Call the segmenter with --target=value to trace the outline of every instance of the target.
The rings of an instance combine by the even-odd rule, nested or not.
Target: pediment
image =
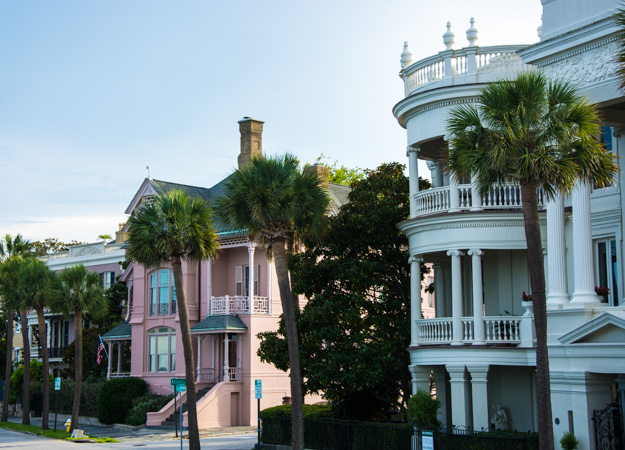
[[[616,312],[606,312],[563,335],[558,339],[563,345],[596,343],[599,344],[622,344],[625,340],[625,315],[620,311]]]
[[[128,206],[125,212],[127,214],[131,214],[140,203],[142,198],[146,196],[151,196],[156,194],[154,187],[150,184],[150,180],[146,178]]]

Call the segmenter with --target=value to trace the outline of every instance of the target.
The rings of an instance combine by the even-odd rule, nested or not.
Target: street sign
[[[61,379],[60,377],[56,377],[55,380],[55,391],[59,391],[61,388]]]
[[[422,431],[422,450],[434,450],[434,446],[433,433],[432,431]]]
[[[175,386],[175,392],[185,392],[186,390],[186,384],[179,384]]]
[[[186,378],[172,378],[171,381],[171,386],[175,386],[182,385],[186,386]]]
[[[262,380],[257,379],[256,381],[255,379],[255,399],[262,399]]]

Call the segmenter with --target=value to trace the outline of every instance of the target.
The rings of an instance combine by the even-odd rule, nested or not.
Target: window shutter
[[[235,295],[239,296],[242,295],[242,271],[243,267],[241,266],[236,266],[235,269]]]
[[[259,296],[259,265],[257,264],[255,265],[254,266],[254,294],[255,296]]]

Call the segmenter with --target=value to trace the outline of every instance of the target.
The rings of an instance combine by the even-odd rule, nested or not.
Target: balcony
[[[526,46],[508,46],[468,47],[457,50],[445,50],[435,55],[417,62],[403,69],[400,75],[404,79],[405,93],[406,98],[417,91],[428,90],[445,86],[454,86],[463,84],[484,83],[513,76],[524,70],[532,70],[533,66],[524,63],[521,57],[517,55],[517,51]]]
[[[534,347],[535,336],[533,315],[527,313],[522,316],[483,316],[481,321],[484,329],[485,344],[525,347]],[[454,342],[453,325],[453,318],[436,318],[432,319],[422,319],[416,321],[417,333],[417,345],[449,345]],[[464,344],[472,344],[476,342],[475,333],[475,319],[471,317],[461,317],[461,324],[462,335],[458,342]]]
[[[150,304],[150,316],[167,316],[176,314],[176,302],[172,302],[170,303],[166,303]]]
[[[271,314],[271,303],[268,297],[253,296],[252,302],[248,296],[231,296],[227,295],[220,297],[211,297],[209,308],[209,315],[249,314]]]
[[[495,210],[522,210],[522,205],[520,185],[508,183],[493,186],[486,195],[479,195],[475,187],[469,184],[453,185],[430,189],[416,193],[413,198],[415,206],[414,217],[419,217],[442,213],[464,211]],[[545,200],[542,191],[538,191],[538,207],[543,209]]]

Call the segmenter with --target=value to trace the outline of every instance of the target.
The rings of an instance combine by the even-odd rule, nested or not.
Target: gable
[[[569,332],[563,335],[557,340],[564,345],[597,343],[606,344],[618,344],[622,345],[625,341],[625,318],[622,311],[613,311],[604,313]]]
[[[137,192],[128,206],[125,211],[125,214],[132,214],[132,213],[140,203],[142,198],[145,196],[155,195],[156,192],[150,183],[150,180],[146,177]]]

